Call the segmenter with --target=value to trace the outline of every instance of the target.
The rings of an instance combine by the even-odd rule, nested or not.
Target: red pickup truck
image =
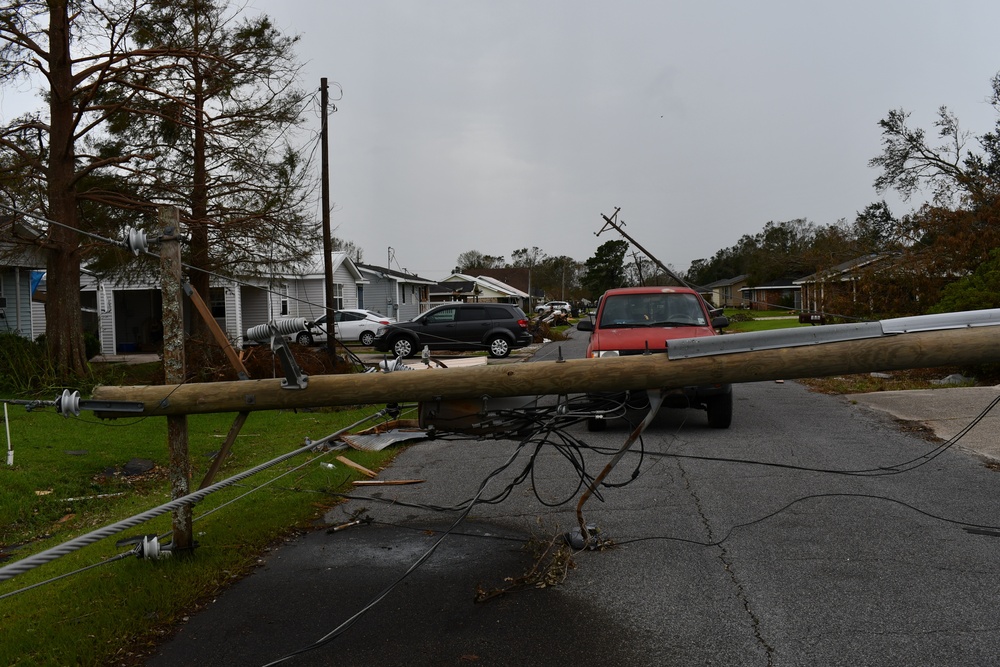
[[[583,319],[577,325],[577,330],[591,332],[587,352],[588,358],[656,353],[666,353],[671,340],[717,335],[719,330],[729,325],[728,319],[720,314],[713,314],[702,297],[694,290],[684,287],[635,287],[608,290],[601,298],[594,319]],[[732,387],[729,383],[677,388],[668,395],[664,406],[703,409],[707,411],[709,425],[714,428],[729,428],[732,418]],[[606,419],[593,418],[587,421],[590,430],[601,430],[606,426]]]

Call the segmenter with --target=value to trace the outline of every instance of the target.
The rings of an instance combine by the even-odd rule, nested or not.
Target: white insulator
[[[151,559],[158,559],[168,557],[172,554],[168,547],[166,548],[161,547],[157,536],[144,536],[142,542],[137,551],[137,555],[142,558]]]
[[[297,333],[306,329],[306,320],[303,318],[284,318],[275,320],[271,323],[277,335],[292,335]]]
[[[254,326],[247,330],[246,337],[257,342],[268,342],[272,336],[270,324],[262,324]]]
[[[137,256],[142,252],[148,251],[148,243],[145,231],[134,228],[129,228],[127,234],[127,239],[126,243],[128,248]]]
[[[57,412],[67,419],[70,414],[74,416],[79,416],[80,412],[80,395],[78,391],[71,391],[66,389],[56,399]]]

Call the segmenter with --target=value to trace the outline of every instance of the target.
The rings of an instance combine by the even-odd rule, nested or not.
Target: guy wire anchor
[[[610,539],[601,535],[600,531],[592,524],[587,524],[584,519],[583,512],[583,506],[589,498],[654,419],[664,401],[664,390],[650,391],[650,404],[649,411],[643,420],[629,435],[625,442],[597,477],[590,483],[578,502],[577,507],[577,513],[578,527],[564,535],[565,541],[573,548],[579,550],[585,549],[593,550],[599,548]]]

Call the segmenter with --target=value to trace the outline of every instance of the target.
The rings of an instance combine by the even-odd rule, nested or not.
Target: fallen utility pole
[[[419,402],[667,388],[719,383],[735,383],[970,364],[1000,361],[1000,309],[854,324],[834,325],[671,341],[666,354],[658,354],[441,369],[424,371],[315,376],[303,389],[283,388],[280,379],[159,386],[96,387],[94,399],[113,401],[133,401],[143,404],[143,415],[174,415],[303,408],[342,405]]]

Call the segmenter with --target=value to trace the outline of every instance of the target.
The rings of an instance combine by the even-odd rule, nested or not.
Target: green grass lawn
[[[260,553],[270,544],[305,527],[338,501],[334,493],[347,489],[358,474],[338,462],[333,470],[319,465],[320,461],[333,461],[333,454],[308,452],[209,496],[194,508],[194,536],[199,546],[189,555],[159,560],[143,560],[131,555],[118,559],[132,547],[115,544],[125,538],[171,532],[169,513],[0,583],[1,596],[85,567],[96,567],[0,600],[0,665],[86,665],[131,664],[135,656],[152,646],[180,616],[185,615],[255,567]],[[99,420],[85,412],[78,418],[63,419],[50,409],[29,412],[18,406],[7,406],[15,465],[0,467],[0,565],[5,565],[168,502],[166,426],[163,418]],[[375,407],[357,409],[251,413],[216,482],[330,434],[377,411]],[[233,414],[189,416],[192,489],[196,489],[229,430]],[[373,471],[383,468],[395,450],[374,453],[350,451],[347,456]],[[120,467],[133,458],[149,459],[157,466],[149,472],[132,478],[120,475]]]
[[[723,330],[726,333],[737,333],[772,330],[788,328],[807,327],[813,325],[807,324],[800,324],[797,319],[764,319],[762,320],[754,320],[743,322],[731,322],[729,326]]]

